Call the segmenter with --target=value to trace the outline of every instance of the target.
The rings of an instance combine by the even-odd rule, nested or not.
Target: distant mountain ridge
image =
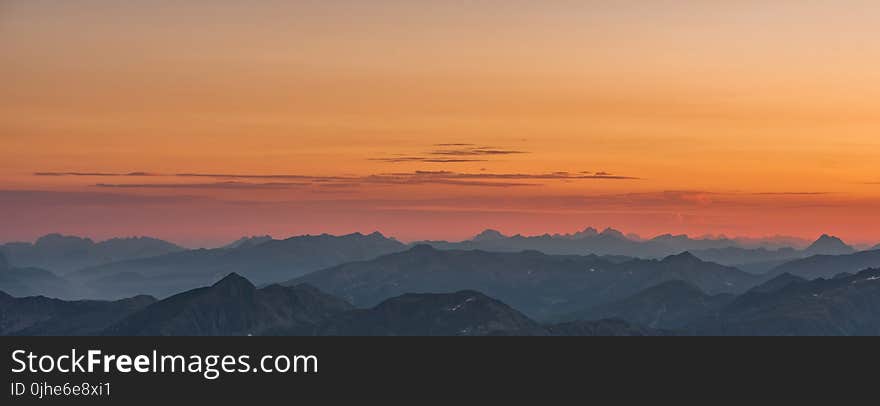
[[[227,245],[219,247],[225,249],[233,249],[245,247],[250,246],[254,246],[274,240],[271,236],[265,235],[267,236],[261,236],[243,237]]]
[[[256,244],[243,244],[236,248],[204,249],[186,251],[142,259],[119,262],[80,270],[69,275],[70,279],[87,287],[103,298],[119,298],[142,294],[165,297],[190,289],[212,284],[230,273],[237,273],[260,285],[284,281],[310,272],[348,262],[366,260],[406,249],[404,244],[378,233],[368,234],[355,233],[342,236],[323,235],[294,237],[286,240],[271,240]]]
[[[621,319],[642,326],[658,329],[666,329],[673,330],[682,328],[697,320],[709,317],[734,300],[736,296],[732,294],[707,295],[698,288],[684,281],[678,280],[672,280],[647,289],[621,301],[597,307],[568,316],[568,319],[580,320]]]
[[[793,284],[799,284],[808,282],[807,279],[787,273],[783,273],[770,280],[748,291],[751,293],[774,293],[786,288]]]
[[[665,234],[649,239],[643,239],[635,235],[627,235],[620,231],[610,228],[600,231],[591,227],[572,234],[547,234],[539,236],[507,236],[496,230],[486,230],[469,240],[458,242],[436,241],[420,241],[412,244],[427,244],[439,249],[481,250],[497,252],[518,252],[526,250],[534,250],[553,255],[613,255],[634,257],[646,259],[662,258],[682,252],[688,251],[705,260],[731,266],[735,266],[748,263],[772,263],[768,265],[755,267],[759,271],[765,271],[782,262],[811,255],[817,252],[840,251],[845,245],[831,247],[829,239],[834,237],[825,236],[815,243],[812,251],[799,250],[799,247],[807,247],[809,242],[789,237],[780,237],[760,239],[730,238],[723,237],[713,238],[692,238],[686,235]]]
[[[705,335],[793,335],[797,336],[838,335],[848,336],[859,335],[880,335],[880,269],[868,269],[853,275],[845,275],[832,279],[819,279],[790,284],[780,289],[766,293],[758,291],[747,293],[739,297],[716,316],[708,318],[689,327],[688,332]]]
[[[75,296],[76,290],[74,286],[68,281],[60,277],[49,271],[36,268],[18,268],[11,266],[2,253],[0,253],[0,290],[17,297],[43,295],[45,296],[67,298]]]
[[[819,255],[789,262],[775,268],[768,274],[774,276],[787,273],[807,279],[826,278],[832,278],[841,273],[855,273],[865,269],[880,267],[880,250],[873,250],[871,251],[864,251],[843,255]]]
[[[183,251],[184,248],[162,240],[146,237],[116,238],[96,243],[90,239],[72,236],[66,236],[59,234],[50,234],[36,240],[33,244],[20,242],[0,245],[0,251],[6,256],[9,263],[17,267],[32,267],[45,269],[63,274],[83,268],[105,264],[118,261],[150,257]]]
[[[372,308],[347,312],[333,318],[316,330],[316,335],[323,336],[333,335],[354,336],[649,336],[670,334],[666,331],[634,326],[621,320],[578,321],[566,323],[541,325],[502,302],[476,291],[460,291],[446,294],[407,294],[389,299]]]
[[[462,291],[446,294],[407,294],[389,299],[370,309],[352,311],[333,319],[319,328],[316,335],[371,336],[479,336],[508,334],[525,335],[549,335],[542,326],[505,304],[475,291]]]
[[[595,256],[553,256],[534,251],[512,253],[477,251],[439,250],[427,245],[421,245],[404,252],[391,254],[369,261],[350,263],[312,273],[284,284],[289,285],[308,283],[361,307],[373,306],[389,298],[412,292],[431,293],[446,293],[464,290],[477,290],[508,304],[539,320],[549,320],[574,311],[623,299],[650,287],[672,280],[684,280],[714,294],[744,292],[761,281],[759,277],[731,268],[703,261],[688,253],[668,257],[662,260],[633,260],[618,262]]]

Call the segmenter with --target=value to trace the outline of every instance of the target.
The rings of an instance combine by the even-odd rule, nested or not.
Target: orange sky
[[[55,231],[93,236],[148,234],[190,244],[211,244],[244,234],[292,234],[380,230],[403,239],[464,237],[489,226],[511,233],[569,232],[591,225],[650,235],[665,233],[756,235],[788,234],[812,238],[826,231],[865,244],[880,240],[880,174],[876,168],[880,152],[880,42],[872,41],[880,24],[880,5],[875,1],[540,1],[355,1],[146,1],[142,2],[10,0],[0,4],[0,207],[6,225],[0,228],[0,241],[24,239]],[[155,176],[34,176],[40,172],[121,174],[141,171]],[[232,174],[238,177],[180,176],[176,174]]]

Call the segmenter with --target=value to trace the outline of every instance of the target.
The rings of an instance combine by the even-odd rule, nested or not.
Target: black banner
[[[693,390],[708,390],[727,398],[752,393],[804,394],[804,387],[814,390],[844,376],[854,389],[872,387],[873,377],[855,372],[872,370],[876,364],[874,355],[853,356],[860,346],[868,347],[876,340],[842,339],[611,338],[350,338],[332,337],[310,338],[291,337],[185,338],[2,338],[4,398],[14,403],[123,404],[130,402],[170,402],[193,401],[240,402],[273,399],[296,401],[342,402],[357,399],[368,401],[468,400],[474,393],[499,399],[550,396],[615,396],[621,401],[634,401],[645,396],[661,398],[697,396]],[[809,350],[812,346],[825,347],[824,351]]]

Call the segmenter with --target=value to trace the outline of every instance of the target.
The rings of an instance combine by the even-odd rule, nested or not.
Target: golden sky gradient
[[[880,240],[880,170],[880,41],[880,3],[873,1],[705,1],[328,1],[71,1],[13,0],[0,2],[0,207],[9,222],[0,231],[0,241],[32,238],[52,230],[94,236],[148,234],[192,244],[209,244],[247,233],[283,236],[304,233],[380,230],[403,239],[465,237],[488,226],[512,233],[569,232],[589,226],[611,226],[649,236],[660,233],[817,236],[825,231],[864,244]],[[140,172],[154,176],[34,176],[43,172],[109,174]],[[224,174],[238,177],[183,177],[176,174]]]

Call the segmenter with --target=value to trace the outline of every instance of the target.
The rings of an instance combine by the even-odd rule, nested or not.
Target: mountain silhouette
[[[854,248],[846,244],[839,238],[827,235],[823,235],[804,250],[798,250],[790,247],[776,249],[756,248],[749,249],[737,247],[716,248],[696,251],[695,255],[705,260],[733,266],[751,273],[764,274],[785,263],[817,255],[843,255],[857,252]]]
[[[64,298],[74,295],[75,291],[74,286],[68,281],[46,270],[34,268],[16,268],[10,265],[4,254],[0,253],[0,290],[12,296],[19,297],[42,295],[51,297]]]
[[[112,324],[156,301],[152,297],[142,296],[113,302],[95,301],[66,301],[41,297],[31,297],[15,298],[0,291],[0,335],[49,336],[66,335],[96,335]]]
[[[307,285],[288,287],[274,285],[258,290],[250,281],[236,274],[231,274],[209,287],[196,289],[176,295],[153,304],[110,327],[105,331],[105,335],[140,336],[226,336],[261,335],[273,330],[308,332],[316,325],[339,313],[352,309],[348,303],[323,293]]]
[[[805,283],[809,281],[804,278],[787,273],[783,273],[766,282],[749,290],[749,292],[756,293],[773,293],[783,289],[793,284]]]
[[[670,334],[664,331],[635,326],[619,320],[579,321],[557,324],[541,325],[502,302],[475,291],[463,291],[445,294],[408,294],[389,299],[370,309],[355,309],[340,299],[327,295],[308,285],[289,287],[274,285],[259,290],[242,276],[231,274],[209,287],[194,289],[158,302],[152,297],[142,296],[113,302],[97,301],[65,301],[41,297],[15,298],[0,292],[0,335],[46,335],[185,336],[283,335],[356,336],[476,336],[499,335],[538,336],[637,336]]]
[[[558,237],[574,239],[580,239],[592,237],[598,235],[598,230],[592,227],[588,227],[581,231],[575,233],[569,236],[556,236]]]
[[[847,245],[840,239],[836,237],[824,234],[804,251],[810,255],[842,255],[854,253],[856,250],[852,247]]]
[[[227,249],[233,249],[247,247],[251,247],[274,240],[272,237],[267,235],[268,236],[261,236],[243,237],[229,244],[220,248]]]
[[[880,269],[869,269],[853,275],[832,279],[817,279],[812,281],[789,284],[781,289],[769,293],[751,292],[744,294],[722,310],[719,315],[695,324],[689,329],[696,334],[721,335],[792,335],[796,336],[837,335],[880,335]]]
[[[506,236],[495,230],[486,230],[469,240],[458,242],[436,241],[424,241],[413,244],[428,244],[438,249],[451,250],[481,250],[495,252],[519,252],[529,250],[534,250],[553,255],[608,255],[658,259],[688,250],[703,259],[728,265],[737,265],[745,263],[761,263],[769,261],[789,260],[803,257],[808,255],[797,253],[795,249],[786,245],[792,243],[792,239],[773,238],[753,240],[720,238],[695,239],[684,235],[665,234],[646,240],[634,236],[630,237],[618,230],[608,228],[600,232],[591,227],[573,234],[561,234],[534,236]],[[707,250],[722,250],[732,248],[743,251],[725,252],[713,252]],[[758,270],[765,271],[773,266],[762,266]]]
[[[442,294],[407,294],[387,300],[371,309],[348,312],[334,319],[320,328],[317,335],[372,336],[477,336],[511,334],[522,335],[547,335],[548,333],[537,323],[505,304],[476,291],[461,291],[456,293]]]
[[[50,234],[40,238],[34,243],[11,243],[0,245],[0,251],[6,255],[9,262],[18,267],[33,267],[45,269],[62,274],[83,268],[118,261],[150,257],[183,251],[181,247],[161,240],[143,237],[133,238],[117,238],[95,243],[91,239],[55,234]]]
[[[370,309],[346,312],[324,324],[316,331],[316,335],[329,336],[339,335],[346,336],[496,336],[501,335],[532,336],[633,336],[664,335],[662,331],[634,326],[620,320],[580,321],[559,324],[541,325],[502,302],[475,291],[462,291],[448,294],[407,294],[389,299]]]
[[[756,274],[763,274],[784,263],[809,256],[805,251],[788,247],[775,249],[757,248],[726,247],[693,251],[694,255],[706,261],[732,266],[745,271]]]
[[[637,325],[658,329],[679,329],[713,314],[735,299],[735,295],[730,294],[708,295],[689,283],[679,280],[672,280],[647,289],[635,295],[620,301],[606,305],[597,307],[571,315],[568,319],[594,320],[605,319],[621,319]]]
[[[779,266],[770,271],[769,275],[776,276],[787,273],[806,279],[827,278],[832,278],[841,273],[849,273],[853,274],[868,268],[875,268],[880,267],[880,251],[877,250],[873,251],[863,251],[845,255],[819,255],[789,262]]]
[[[507,237],[498,231],[496,230],[487,229],[479,234],[472,239],[477,242],[484,241],[496,241],[505,239]]]
[[[182,291],[207,285],[230,273],[237,273],[260,285],[288,280],[306,273],[344,263],[371,259],[381,255],[404,250],[405,246],[396,240],[387,238],[377,233],[366,235],[357,233],[344,236],[321,235],[296,237],[285,240],[272,240],[257,244],[244,244],[237,248],[192,250],[144,259],[119,262],[81,270],[70,275],[70,279],[87,287],[103,298],[119,298],[142,294],[148,294],[162,298]]]
[[[650,287],[672,280],[684,280],[711,294],[743,292],[761,282],[760,278],[735,269],[702,261],[690,254],[677,255],[661,260],[633,260],[617,262],[595,256],[553,256],[534,251],[515,253],[503,253],[479,251],[438,250],[426,245],[421,245],[404,252],[387,255],[373,260],[346,264],[315,272],[291,281],[285,285],[308,283],[361,307],[374,306],[389,298],[412,292],[447,293],[463,290],[477,290],[502,301],[538,320],[550,320],[562,315],[623,299]]]

